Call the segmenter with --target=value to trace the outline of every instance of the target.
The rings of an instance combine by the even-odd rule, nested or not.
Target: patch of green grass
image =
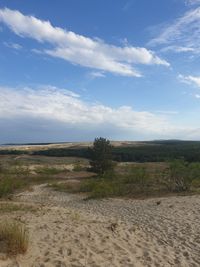
[[[39,167],[41,168],[37,168],[36,171],[38,174],[50,175],[54,175],[62,172],[64,170],[57,169],[59,168],[49,167]]]
[[[108,181],[104,179],[102,179],[98,181],[92,183],[92,187],[90,192],[89,193],[89,198],[103,198],[110,197],[114,196],[121,195],[120,192],[122,193],[122,188],[121,188],[119,183]]]
[[[26,252],[28,247],[28,233],[25,227],[21,224],[22,223],[5,221],[5,222],[0,223],[0,252],[12,255],[22,254]]]

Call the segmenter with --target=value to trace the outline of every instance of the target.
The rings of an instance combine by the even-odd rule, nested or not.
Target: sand
[[[56,192],[52,191],[44,185],[34,186],[33,191],[29,192],[24,192],[15,197],[15,203],[22,203],[36,207],[36,212],[15,212],[11,214],[5,214],[1,216],[0,220],[7,218],[19,220],[27,226],[30,238],[28,250],[25,255],[20,255],[13,259],[6,259],[4,255],[0,255],[0,267],[7,267],[101,267],[126,267],[161,266],[166,267],[170,266],[187,267],[200,266],[200,196],[192,196],[161,198],[141,200],[114,199],[85,201],[81,196]]]
[[[6,150],[4,149],[12,150],[31,151],[44,150],[48,149],[67,148],[84,148],[91,147],[93,144],[93,142],[63,142],[65,143],[60,143],[42,144],[35,144],[27,145],[29,144],[19,145],[0,145],[0,150]],[[111,144],[116,147],[131,146],[136,146],[147,145],[151,145],[144,142],[138,141],[111,141]]]

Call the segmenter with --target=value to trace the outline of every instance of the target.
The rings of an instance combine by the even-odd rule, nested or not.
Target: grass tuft
[[[5,221],[7,222],[0,223],[0,252],[3,253],[10,255],[24,254],[27,250],[28,246],[28,233],[25,227],[21,223],[15,222],[11,222]]]

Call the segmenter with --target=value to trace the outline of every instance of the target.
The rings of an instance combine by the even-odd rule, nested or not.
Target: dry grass
[[[21,223],[15,222],[10,222],[6,221],[1,223],[0,224],[0,252],[3,253],[10,255],[24,254],[27,250],[28,246],[28,233],[25,227]]]
[[[36,212],[37,210],[37,208],[31,205],[19,204],[17,204],[9,202],[0,202],[0,214],[4,213],[19,212]]]

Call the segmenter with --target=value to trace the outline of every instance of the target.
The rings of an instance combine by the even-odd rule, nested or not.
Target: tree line
[[[158,162],[169,161],[177,159],[181,159],[190,162],[200,162],[200,141],[177,141],[160,141],[144,142],[143,145],[133,146],[112,147],[112,157],[114,161],[123,162]],[[23,151],[17,150],[0,150],[0,155],[15,154],[25,154],[39,155],[61,157],[80,157],[84,158],[91,159],[92,154],[90,148],[79,148],[53,148],[45,150],[39,150],[32,152]]]

